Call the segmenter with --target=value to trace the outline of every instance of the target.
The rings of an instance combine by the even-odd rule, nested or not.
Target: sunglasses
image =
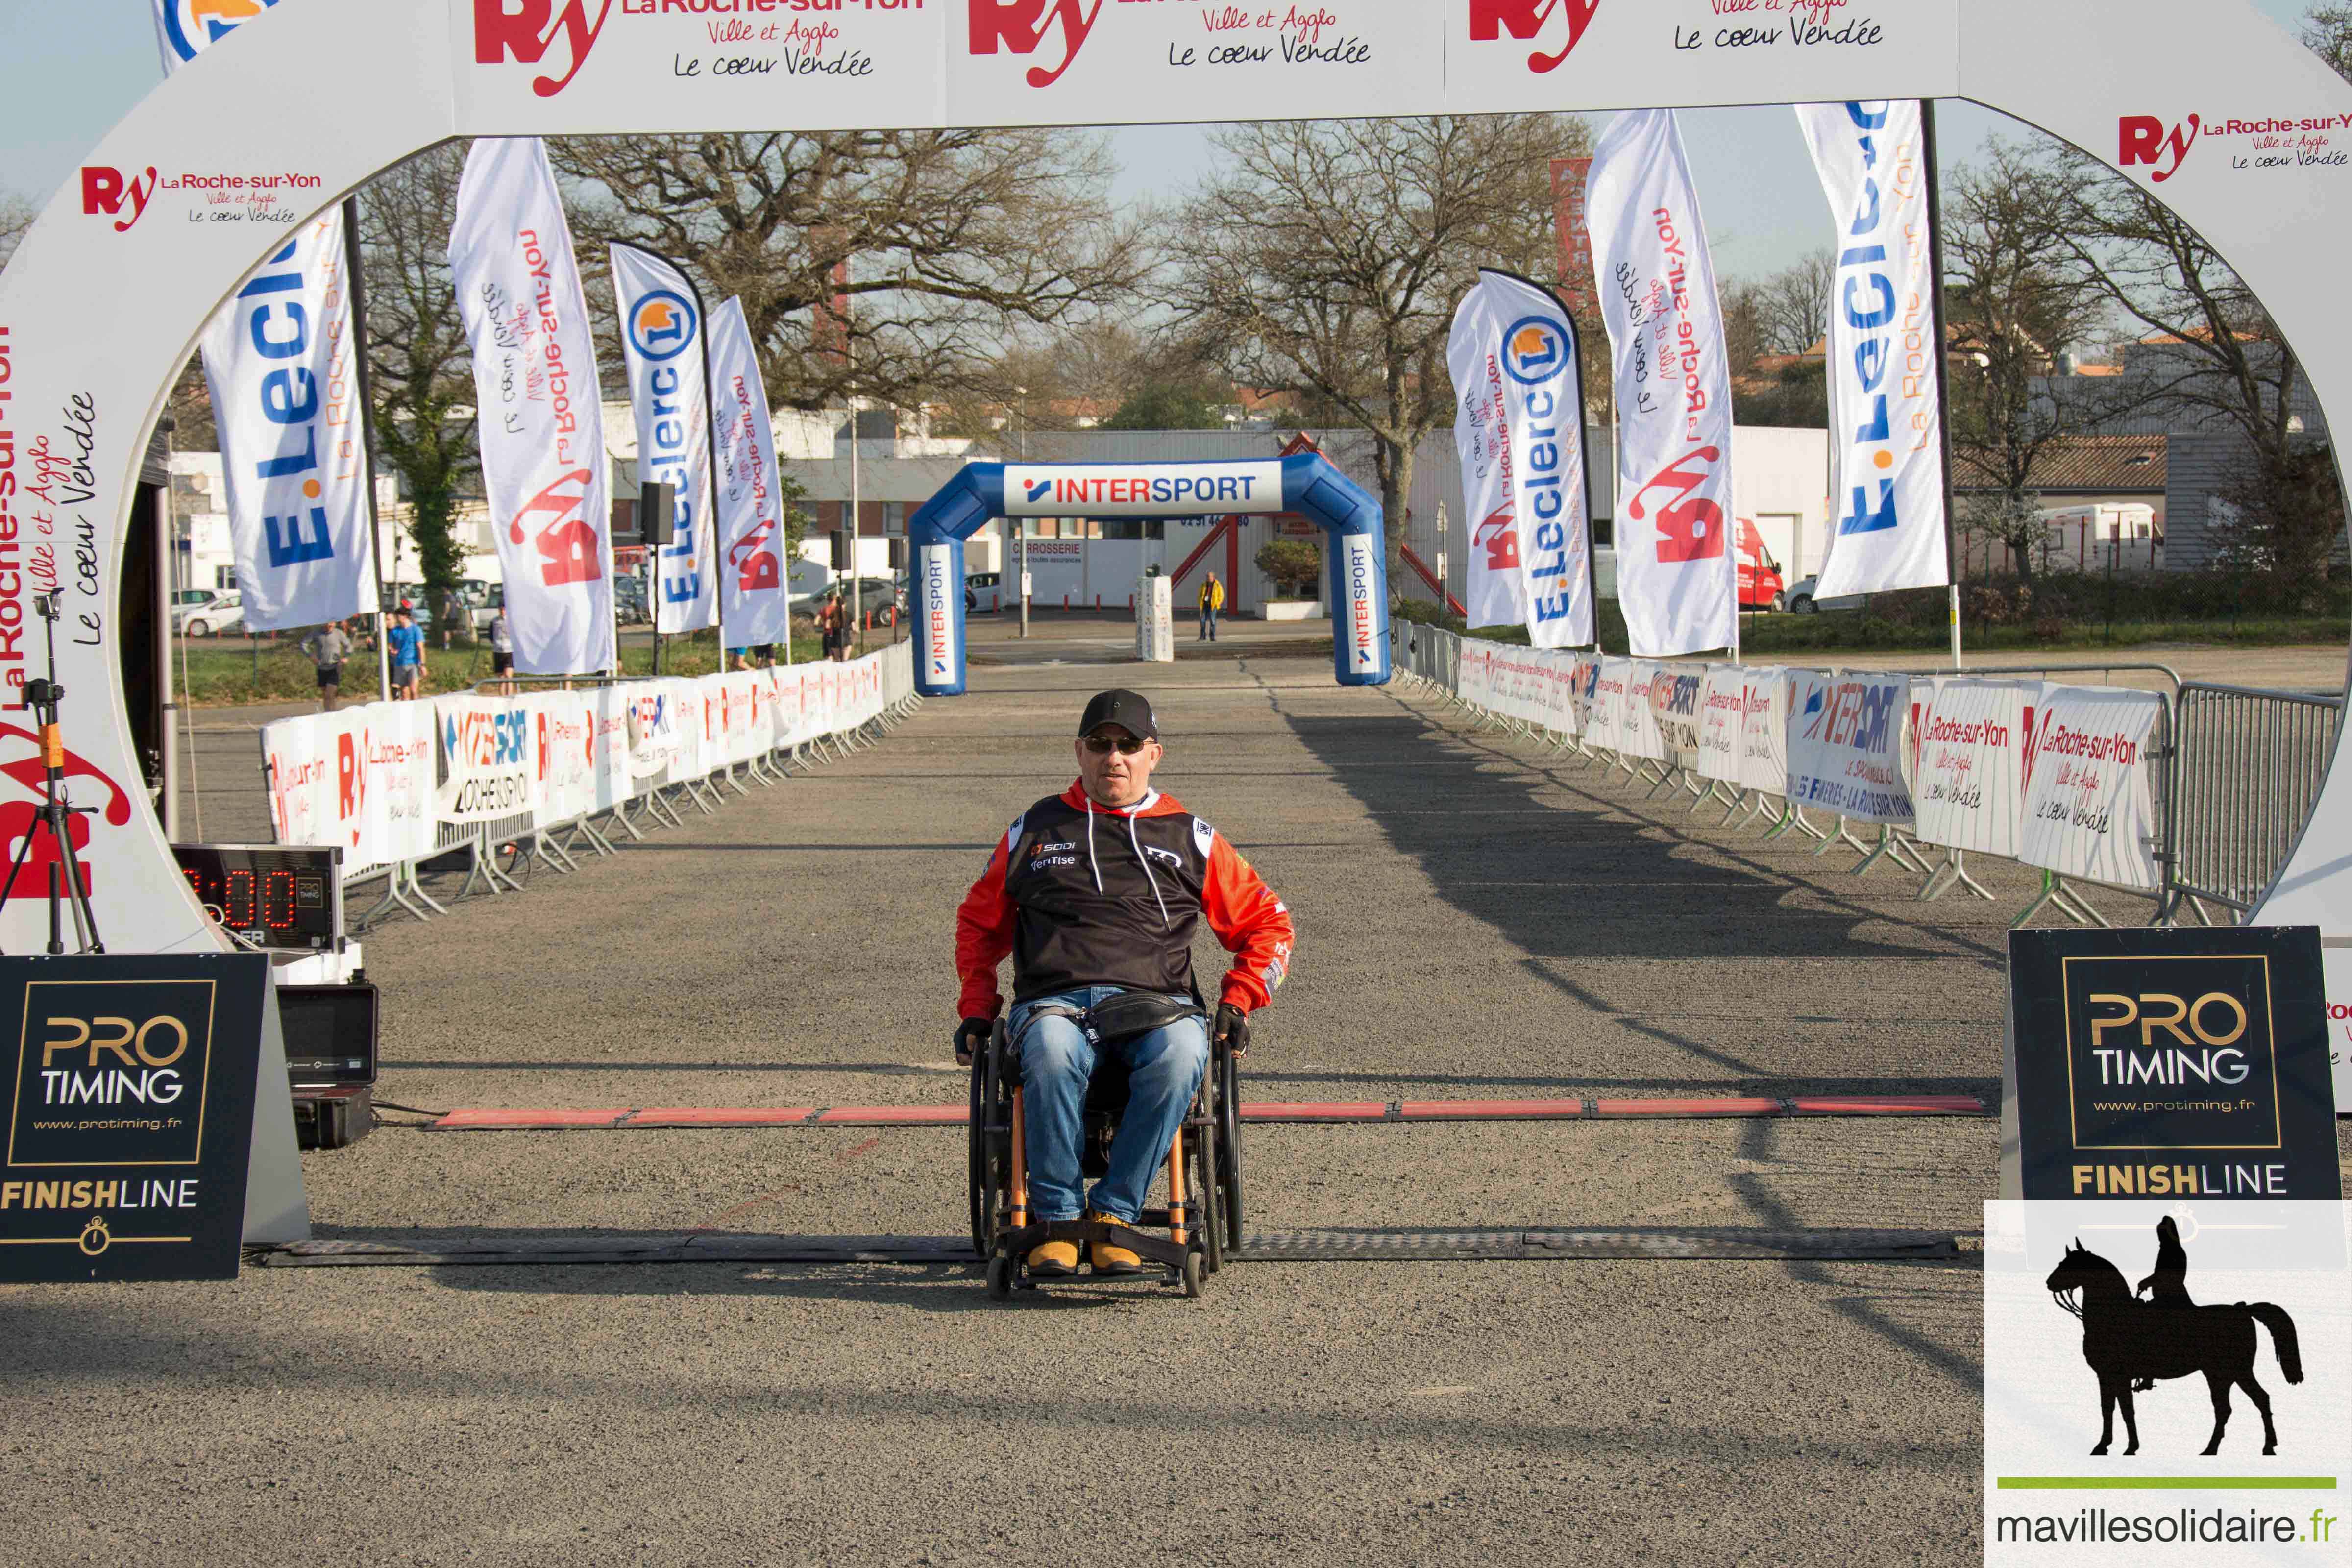
[[[1094,755],[1106,755],[1115,748],[1121,755],[1135,755],[1149,742],[1138,737],[1113,738],[1106,735],[1091,734],[1083,738],[1082,744]]]

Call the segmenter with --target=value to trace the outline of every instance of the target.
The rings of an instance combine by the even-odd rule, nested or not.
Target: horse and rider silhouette
[[[2242,1389],[2263,1416],[2265,1455],[2275,1455],[2278,1442],[2268,1394],[2253,1375],[2258,1321],[2270,1330],[2282,1370],[2290,1384],[2303,1381],[2298,1337],[2290,1314],[2270,1302],[2199,1306],[2187,1290],[2188,1257],[2174,1219],[2168,1215],[2158,1222],[2157,1266],[2134,1291],[2113,1264],[2074,1241],[2044,1282],[2058,1305],[2082,1321],[2084,1357],[2098,1377],[2103,1422],[2100,1440],[2090,1453],[2104,1457],[2111,1447],[2115,1412],[2120,1405],[2128,1437],[2126,1456],[2139,1452],[2134,1395],[2161,1381],[2201,1373],[2208,1384],[2215,1421],[2203,1456],[2217,1455],[2231,1412],[2229,1392],[2232,1384]]]

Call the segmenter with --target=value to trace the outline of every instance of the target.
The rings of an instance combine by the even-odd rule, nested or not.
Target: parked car
[[[642,579],[630,575],[617,575],[614,584],[617,619],[624,625],[650,623],[651,616],[646,585]]]
[[[965,598],[967,612],[984,610],[992,612],[1003,608],[1000,574],[993,572],[968,574],[965,582]]]
[[[214,593],[207,602],[174,606],[178,630],[184,635],[193,637],[215,636],[243,626],[241,594],[230,593]]]
[[[1867,603],[1868,595],[1853,595],[1833,596],[1825,600],[1816,599],[1817,575],[1810,575],[1794,584],[1787,592],[1788,607],[1792,613],[1810,614],[1826,610],[1839,611],[1863,608]]]
[[[235,596],[235,591],[198,588],[177,590],[173,595],[172,622],[174,632],[185,632],[187,621],[192,617],[202,615],[223,599]]]

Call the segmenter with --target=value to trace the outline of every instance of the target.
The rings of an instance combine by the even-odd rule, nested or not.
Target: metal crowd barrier
[[[1954,673],[1979,679],[2097,675],[2110,686],[2118,673],[2161,676],[2159,719],[2150,752],[2160,886],[2157,891],[2067,878],[2042,869],[2039,894],[2011,923],[2018,926],[2049,906],[2080,924],[2109,923],[2074,890],[2084,885],[2151,900],[2156,922],[2172,923],[2186,911],[2210,924],[2209,902],[2242,914],[2251,910],[2284,865],[2321,789],[2342,721],[2342,698],[2186,682],[2168,666],[2139,661],[1991,666]],[[1724,819],[1728,826],[1745,803],[1744,827],[1763,813],[1768,839],[1796,830],[1818,840],[1816,858],[1841,842],[1864,854],[1852,872],[1862,875],[1882,860],[1930,875],[1917,896],[1933,900],[1959,887],[1989,900],[1992,896],[1967,875],[1963,853],[1885,827],[1874,844],[1853,838],[1843,818],[1832,834],[1806,822],[1802,810],[1783,800],[1777,815],[1759,792],[1743,791]],[[1628,764],[1603,748],[1495,714],[1459,696],[1460,634],[1418,623],[1395,622],[1393,666],[1419,687],[1504,728],[1651,782],[1653,797],[1673,777]],[[1693,777],[1684,782],[1695,811],[1722,795]],[[1805,667],[1875,673],[1869,665]],[[1916,851],[1941,850],[1941,862],[1922,862]]]
[[[2342,697],[2189,682],[2181,688],[2180,752],[2177,763],[2173,887],[2192,915],[2210,924],[2209,903],[2242,916],[2251,911],[2284,867],[2321,792],[2342,724]]]
[[[467,876],[455,893],[442,893],[450,903],[523,888],[513,873],[530,858],[541,858],[561,872],[578,868],[572,855],[584,838],[596,855],[614,852],[595,821],[643,838],[630,809],[641,810],[654,826],[684,825],[677,808],[681,800],[709,815],[724,801],[720,784],[747,796],[746,781],[771,787],[786,777],[875,744],[919,709],[924,700],[910,689],[887,703],[875,716],[848,729],[774,745],[762,756],[714,765],[693,778],[662,778],[613,804],[562,821],[540,825],[533,812],[491,820],[436,823],[435,847],[429,854],[366,869],[346,880],[346,889],[383,878],[385,889],[375,905],[349,922],[353,933],[362,933],[398,909],[422,921],[451,911],[422,886],[419,868],[461,853],[467,856]],[[655,678],[497,676],[474,682],[476,695],[509,695],[501,687],[580,688],[632,684]],[[497,851],[510,845],[518,851],[508,867],[499,865]],[[262,761],[265,792],[270,787],[270,764],[265,742]]]

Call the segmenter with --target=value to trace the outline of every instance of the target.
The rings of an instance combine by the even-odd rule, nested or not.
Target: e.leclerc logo
[[[1512,325],[1505,335],[1504,367],[1513,379],[1525,385],[1542,385],[1562,374],[1570,359],[1566,339],[1553,323],[1538,317],[1528,317]]]
[[[1469,0],[1469,36],[1473,42],[1494,42],[1506,31],[1517,41],[1540,40],[1539,46],[1527,56],[1527,67],[1532,73],[1548,73],[1560,65],[1580,42],[1601,0]],[[1557,44],[1557,49],[1548,53],[1545,46]]]
[[[276,5],[278,0],[162,0],[161,17],[167,46],[182,63],[192,60],[202,51]]]
[[[633,345],[647,361],[661,362],[673,358],[691,345],[696,337],[698,320],[694,308],[685,298],[671,290],[658,289],[643,296],[631,311],[628,329]]]

